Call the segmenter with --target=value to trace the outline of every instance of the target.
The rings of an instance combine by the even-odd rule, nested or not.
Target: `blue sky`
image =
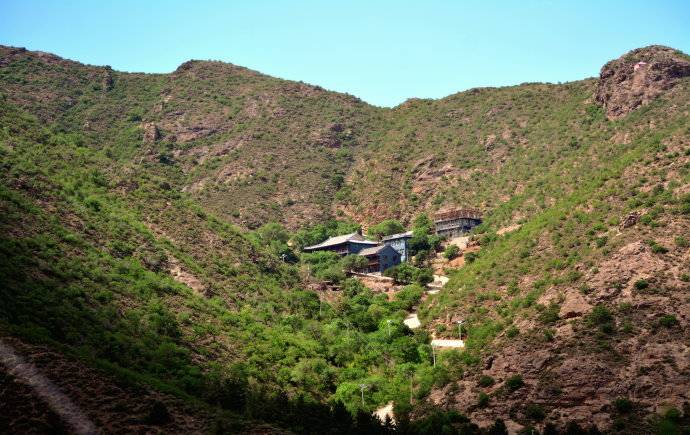
[[[357,96],[379,106],[394,106],[411,97],[438,98],[476,86],[499,86],[539,81],[560,82],[595,76],[604,63],[636,47],[662,43],[690,53],[690,1],[493,1],[297,1],[169,1],[0,0],[0,44],[46,51],[89,64],[108,65],[123,71],[170,72],[187,59],[213,59],[231,62],[282,78],[300,80]]]

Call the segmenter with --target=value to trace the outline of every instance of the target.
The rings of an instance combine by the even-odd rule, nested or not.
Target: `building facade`
[[[360,251],[358,254],[368,259],[368,264],[362,272],[373,273],[382,272],[391,267],[400,264],[401,260],[400,254],[391,245],[380,245],[372,247],[366,248]]]
[[[408,262],[409,242],[413,235],[412,231],[408,231],[408,232],[396,234],[388,236],[382,238],[382,242],[386,245],[390,246],[397,251],[400,255],[400,262]]]
[[[457,209],[449,211],[440,212],[435,215],[435,226],[436,234],[445,238],[454,238],[468,232],[473,228],[482,223],[481,212],[475,209]]]

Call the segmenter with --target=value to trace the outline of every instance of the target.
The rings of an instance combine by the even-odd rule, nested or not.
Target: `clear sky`
[[[278,77],[309,82],[335,91],[348,92],[379,106],[394,106],[411,97],[441,97],[476,86],[500,86],[539,81],[560,82],[595,76],[605,62],[633,48],[653,44],[668,45],[690,53],[690,0],[618,1],[443,1],[427,0],[279,1],[257,0],[240,1],[66,0],[0,0],[0,44],[50,52],[89,64],[108,65],[123,71],[170,72],[187,59],[211,59],[227,61]]]

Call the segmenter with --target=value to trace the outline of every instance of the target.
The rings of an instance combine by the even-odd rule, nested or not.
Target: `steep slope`
[[[656,421],[648,416],[688,408],[690,379],[688,323],[690,319],[690,254],[688,238],[690,231],[690,79],[670,76],[676,83],[653,101],[612,123],[600,116],[590,121],[587,135],[577,136],[574,146],[562,146],[556,162],[539,166],[541,172],[525,179],[525,188],[494,209],[477,236],[483,248],[477,260],[454,274],[446,291],[426,307],[425,318],[432,323],[466,319],[468,350],[481,358],[462,380],[449,385],[432,400],[468,411],[478,422],[507,417],[526,426],[547,421],[562,427],[568,421],[626,432],[652,432]],[[499,237],[495,232],[512,221],[522,225],[518,230]],[[606,86],[611,64],[604,67],[598,90]],[[634,51],[655,66],[654,47],[646,54]],[[570,122],[587,126],[587,117],[574,114]],[[511,386],[511,376],[521,375],[521,384]],[[634,65],[624,62],[616,67],[632,70]],[[480,394],[490,395],[480,403]]]

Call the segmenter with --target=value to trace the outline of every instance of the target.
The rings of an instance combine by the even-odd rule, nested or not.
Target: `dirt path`
[[[78,360],[60,353],[46,346],[30,344],[11,336],[2,335],[0,339],[0,433],[25,433],[126,434],[139,433],[154,434],[173,433],[198,434],[207,433],[211,417],[206,410],[182,401],[178,398],[153,390],[141,384],[134,384],[116,379],[101,371],[90,367]]]
[[[0,340],[0,361],[10,375],[31,388],[35,394],[47,404],[53,412],[59,416],[69,427],[75,433],[81,435],[90,435],[99,433],[93,422],[56,386],[50,380],[43,376],[33,364],[25,361],[12,346]]]
[[[390,402],[374,411],[373,415],[377,417],[381,422],[385,422],[387,417],[395,424],[394,413],[393,409],[394,405],[394,401],[390,401]]]

